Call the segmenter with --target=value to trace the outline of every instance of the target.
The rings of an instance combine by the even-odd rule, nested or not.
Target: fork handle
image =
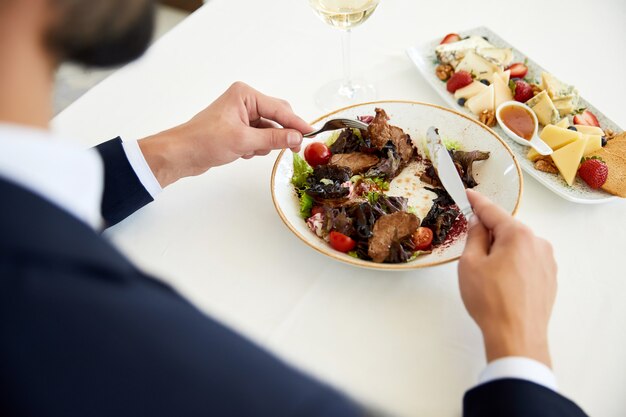
[[[313,131],[306,134],[303,134],[303,138],[310,138],[322,132],[323,131],[323,127],[322,129],[318,129]]]

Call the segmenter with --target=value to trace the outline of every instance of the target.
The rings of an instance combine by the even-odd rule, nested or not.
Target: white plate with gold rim
[[[465,151],[478,150],[491,152],[488,161],[474,163],[474,176],[479,184],[475,189],[488,197],[512,214],[516,213],[522,194],[523,182],[520,168],[509,146],[494,132],[482,124],[456,111],[426,103],[403,101],[381,101],[372,103],[365,103],[334,111],[316,120],[312,125],[319,126],[331,118],[353,118],[364,115],[373,115],[376,107],[384,108],[390,118],[390,123],[400,127],[410,135],[417,147],[421,151],[423,137],[430,126],[438,127],[443,138],[457,141]],[[285,224],[296,236],[313,249],[334,259],[361,267],[388,270],[406,270],[438,265],[457,260],[460,256],[465,244],[465,235],[463,234],[448,244],[434,250],[431,254],[423,255],[408,263],[396,264],[381,264],[354,258],[330,248],[329,244],[315,235],[299,215],[299,202],[291,181],[293,173],[293,157],[291,151],[282,151],[275,162],[271,178],[271,191],[274,204],[279,215]],[[424,185],[416,175],[401,175],[395,180],[401,180],[405,189],[421,189]],[[420,209],[422,213],[427,212],[433,202],[428,199]],[[325,141],[332,132],[326,132],[312,140],[316,141]],[[307,145],[311,140],[304,140]]]
[[[578,176],[573,185],[569,186],[561,176],[535,170],[533,163],[526,158],[529,147],[518,144],[506,136],[500,127],[496,126],[492,129],[501,136],[508,144],[517,158],[522,169],[544,186],[562,198],[580,204],[601,204],[616,200],[616,197],[601,190],[594,190],[587,186]],[[426,80],[439,94],[449,106],[474,119],[478,118],[469,109],[459,105],[453,95],[446,90],[446,83],[438,79],[434,71],[437,66],[435,51],[435,47],[440,44],[441,38],[437,38],[418,46],[407,49],[407,53],[409,57]],[[486,37],[490,43],[500,48],[512,48],[514,57],[513,62],[526,62],[529,69],[529,74],[537,79],[545,69],[540,66],[500,37],[487,27],[479,27],[474,29],[458,32],[461,37],[476,35]],[[581,97],[579,106],[587,108],[596,115],[602,127],[611,129],[616,132],[624,131],[618,125]]]

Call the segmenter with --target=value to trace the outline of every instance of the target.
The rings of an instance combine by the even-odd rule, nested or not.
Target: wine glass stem
[[[349,97],[351,97],[354,93],[354,89],[352,84],[351,73],[351,44],[350,46],[351,38],[351,30],[347,29],[342,31],[342,52],[343,58],[344,80],[340,93]]]

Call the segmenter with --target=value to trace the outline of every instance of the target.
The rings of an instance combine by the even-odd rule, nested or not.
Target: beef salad
[[[466,223],[462,214],[440,182],[435,168],[409,135],[400,128],[389,124],[389,117],[383,109],[377,108],[375,116],[359,117],[368,125],[368,129],[345,129],[332,135],[325,143],[317,142],[311,144],[304,150],[304,159],[298,154],[293,155],[293,176],[291,180],[300,203],[300,214],[312,232],[329,243],[334,249],[360,259],[381,263],[400,263],[407,262],[446,244],[452,238],[459,235]],[[419,166],[415,173],[427,195],[428,211],[422,210],[422,219],[408,196],[390,194],[391,185],[402,180],[403,170]],[[477,186],[473,173],[473,162],[488,160],[489,152],[461,150],[459,144],[447,141],[447,147],[466,189]]]

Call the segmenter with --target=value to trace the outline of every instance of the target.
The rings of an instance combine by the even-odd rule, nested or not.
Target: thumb
[[[302,134],[298,131],[293,129],[275,128],[256,129],[252,128],[250,134],[251,143],[250,144],[252,151],[281,149],[290,148],[296,148],[301,144],[303,139]]]
[[[491,242],[490,232],[475,214],[470,220],[468,226],[468,234],[465,247],[462,256],[484,256],[488,255]]]

